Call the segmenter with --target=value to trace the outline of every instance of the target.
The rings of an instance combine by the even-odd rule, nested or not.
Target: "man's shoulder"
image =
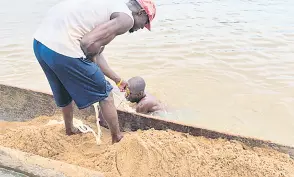
[[[128,8],[126,4],[122,4],[115,7],[112,7],[111,19],[115,19],[114,18],[117,20],[117,24],[119,27],[120,28],[118,33],[119,33],[118,35],[122,34],[126,32],[133,27],[134,23],[134,19],[131,12]]]
[[[156,97],[152,96],[154,95],[147,94],[146,95],[138,104],[139,105],[145,106],[149,107],[156,106],[159,102]]]
[[[123,34],[128,31],[133,27],[134,23],[134,21],[132,17],[127,14],[123,12],[117,12],[116,14],[115,12],[115,17],[113,18],[116,18],[117,22],[117,24],[116,22],[118,28],[117,35],[119,35]]]
[[[139,102],[138,103],[136,107],[136,111],[138,112],[149,113],[156,111],[164,110],[164,108],[161,102],[154,97],[152,96],[147,97],[147,96]]]

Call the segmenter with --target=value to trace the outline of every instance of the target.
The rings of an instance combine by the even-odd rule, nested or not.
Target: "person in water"
[[[73,100],[79,109],[87,108],[95,103],[99,102],[103,116],[109,126],[113,143],[119,142],[124,137],[120,131],[117,112],[112,94],[113,87],[105,78],[105,76],[114,81],[121,91],[124,91],[128,83],[112,70],[103,56],[102,52],[105,46],[109,44],[116,36],[129,32],[131,33],[144,28],[151,29],[151,21],[154,19],[156,12],[155,4],[150,0],[130,0],[126,2],[122,0],[64,0],[59,2],[49,10],[34,35],[33,48],[36,57],[49,83],[57,106],[61,108],[65,125],[65,131],[67,135],[79,133],[78,129],[73,126]]]
[[[160,111],[164,111],[164,107],[162,103],[152,95],[146,92],[145,89],[146,85],[145,80],[141,77],[137,76],[129,79],[127,82],[128,83],[126,89],[125,98],[132,103],[137,103],[136,107],[135,108],[138,113],[146,114],[155,112]]]
[[[159,116],[164,116],[166,112],[166,108],[157,98],[150,94],[145,91],[146,84],[144,79],[141,77],[137,76],[131,78],[127,81],[127,85],[125,90],[125,96],[126,100],[132,103],[136,103],[135,106],[135,111],[138,113],[145,114],[149,114]],[[105,122],[103,114],[99,110],[99,115],[100,123],[105,126]],[[133,106],[130,107],[134,108]]]

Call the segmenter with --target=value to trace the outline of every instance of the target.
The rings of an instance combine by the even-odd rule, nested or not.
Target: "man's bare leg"
[[[108,98],[104,99],[105,100],[100,101],[101,112],[102,112],[103,117],[107,123],[109,128],[111,132],[112,139],[112,143],[116,143],[120,141],[123,137],[123,135],[120,131],[119,126],[118,117],[116,108],[114,104],[114,101],[112,92],[111,92]]]
[[[73,125],[73,110],[72,101],[70,104],[62,108],[63,117],[65,126],[66,133],[67,135],[71,135],[76,134],[81,132],[76,128]]]

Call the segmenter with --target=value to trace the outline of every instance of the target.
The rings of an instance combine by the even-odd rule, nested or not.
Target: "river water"
[[[127,34],[117,37],[110,45],[105,48],[105,54],[111,67],[123,77],[127,78],[138,75],[144,77],[147,83],[147,90],[169,106],[178,121],[211,129],[271,140],[290,145],[294,145],[294,13],[294,1],[288,0],[156,0],[157,8],[156,18],[153,24],[152,33],[145,30],[132,34]],[[32,49],[32,35],[48,9],[61,0],[31,0],[27,1],[13,0],[7,1],[1,0],[0,5],[1,34],[0,53],[1,62],[0,69],[0,83],[41,90],[50,92],[49,86],[41,69],[35,60]]]

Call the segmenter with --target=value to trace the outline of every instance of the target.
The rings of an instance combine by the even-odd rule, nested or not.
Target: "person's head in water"
[[[156,9],[154,3],[151,1],[153,0],[129,0],[129,2],[127,4],[128,8],[132,11],[132,13],[134,20],[134,24],[132,28],[128,31],[131,33],[140,29],[142,29],[145,27],[149,30],[151,30],[151,22],[154,18],[156,13]]]
[[[135,102],[138,103],[141,99],[145,97],[145,88],[146,84],[143,78],[137,76],[128,80],[128,85],[126,89],[126,93],[125,96],[127,100],[133,103]]]

